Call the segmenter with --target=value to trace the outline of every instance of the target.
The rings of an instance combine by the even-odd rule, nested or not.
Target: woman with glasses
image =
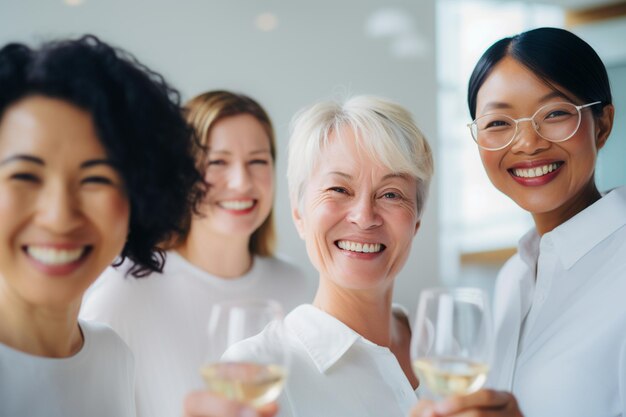
[[[561,29],[541,28],[498,41],[487,50],[478,63],[469,81],[468,100],[471,115],[475,118],[470,127],[487,174],[496,187],[532,215],[535,227],[520,239],[518,251],[505,265],[499,275],[494,295],[497,333],[496,354],[491,374],[492,387],[513,391],[525,416],[612,417],[626,415],[626,305],[623,301],[626,288],[626,186],[601,194],[593,179],[597,155],[608,139],[612,127],[614,111],[606,69],[595,51],[576,35]],[[435,407],[443,412],[434,415],[459,415],[470,408],[479,415],[490,415],[502,395],[485,390],[470,396],[452,399]],[[433,404],[422,404],[420,416]],[[510,415],[502,405],[500,415]]]

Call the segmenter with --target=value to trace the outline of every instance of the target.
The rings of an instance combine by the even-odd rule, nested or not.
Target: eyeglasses
[[[476,118],[472,123],[468,124],[473,138],[479,147],[485,150],[494,151],[503,149],[513,142],[519,130],[519,122],[530,121],[533,128],[539,136],[551,142],[563,142],[572,137],[577,131],[581,122],[581,110],[601,103],[601,100],[579,106],[566,102],[550,103],[541,107],[530,117],[516,119],[503,114],[489,114]]]

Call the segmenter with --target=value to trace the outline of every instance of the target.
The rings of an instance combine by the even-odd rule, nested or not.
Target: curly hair
[[[253,116],[261,125],[269,139],[271,158],[275,161],[276,155],[275,135],[271,120],[264,108],[255,100],[246,95],[222,90],[216,90],[200,94],[190,100],[184,105],[186,112],[186,117],[189,124],[194,127],[200,144],[195,151],[198,168],[202,170],[206,170],[206,152],[209,146],[209,136],[211,128],[219,121],[225,118],[245,114]],[[275,229],[272,209],[267,217],[258,229],[253,232],[249,242],[249,251],[253,254],[263,256],[273,256],[275,246]],[[184,232],[177,239],[176,244],[180,244],[187,236],[191,222],[191,214],[183,223]]]
[[[158,243],[181,231],[180,226],[182,219],[195,210],[204,195],[205,188],[201,173],[196,169],[193,153],[196,139],[193,131],[187,124],[182,114],[179,93],[165,82],[162,76],[148,69],[127,52],[109,45],[90,34],[77,39],[49,42],[36,49],[17,43],[9,44],[0,49],[0,118],[12,104],[27,96],[40,95],[63,100],[92,114],[97,134],[113,164],[123,178],[131,209],[128,239],[115,265],[119,265],[128,257],[133,263],[128,272],[137,278],[162,271],[165,256]]]

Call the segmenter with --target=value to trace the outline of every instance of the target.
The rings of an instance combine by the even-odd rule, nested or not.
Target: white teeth
[[[226,209],[231,210],[245,210],[250,208],[254,205],[254,201],[252,200],[231,200],[229,201],[222,201],[218,203],[219,206]]]
[[[83,254],[86,248],[84,247],[73,249],[57,249],[49,247],[45,247],[27,246],[27,252],[31,257],[44,264],[51,265],[59,265],[71,263],[79,259]]]
[[[375,243],[371,244],[354,242],[342,240],[337,243],[338,247],[344,250],[353,251],[351,252],[371,253],[380,252],[382,247],[380,243]]]
[[[513,174],[518,177],[529,178],[533,178],[545,175],[557,169],[559,165],[556,163],[553,163],[534,168],[526,169],[514,169]]]

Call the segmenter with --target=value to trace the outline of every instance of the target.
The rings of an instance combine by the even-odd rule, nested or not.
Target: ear
[[[301,239],[305,239],[304,230],[304,222],[301,216],[301,214],[298,206],[298,202],[293,202],[292,205],[292,218],[295,226]]]
[[[416,235],[419,228],[421,224],[421,219],[419,222],[418,220],[415,226],[414,235],[414,236]]]
[[[605,144],[611,132],[613,126],[614,114],[614,106],[611,104],[604,106],[602,115],[596,118],[596,144],[597,150],[600,150]]]

